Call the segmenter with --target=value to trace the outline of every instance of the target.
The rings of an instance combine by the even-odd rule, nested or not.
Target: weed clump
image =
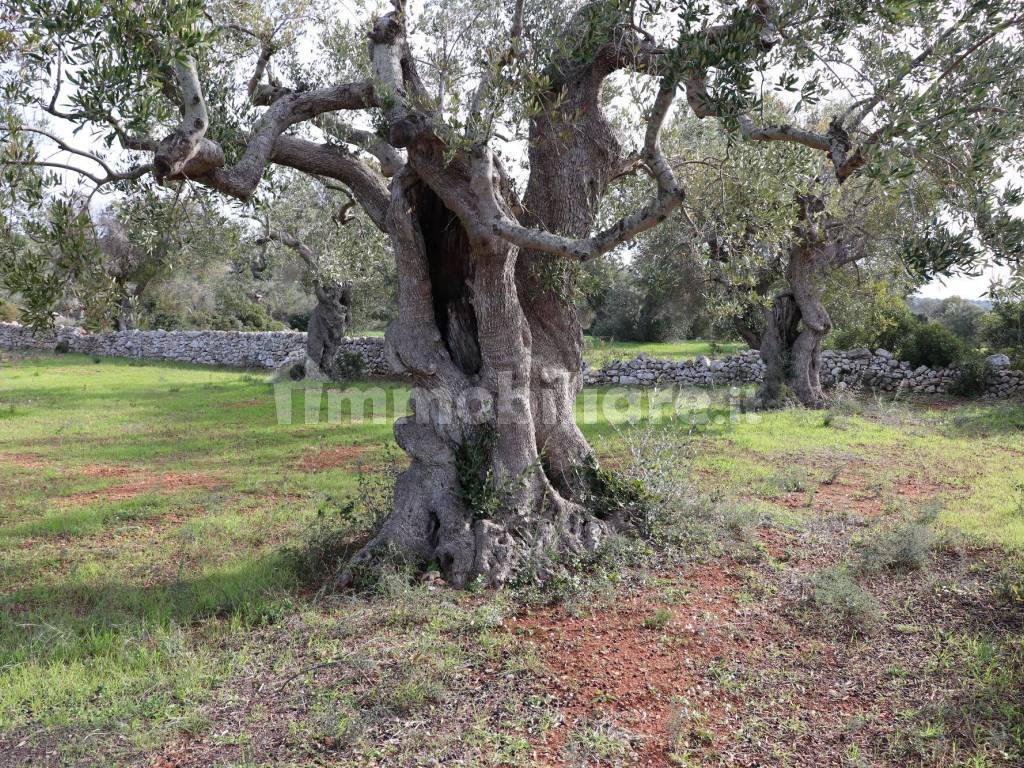
[[[666,627],[670,622],[672,618],[672,613],[668,609],[662,608],[646,616],[643,620],[643,628],[651,630],[660,630]]]
[[[859,560],[857,566],[859,571],[866,574],[876,574],[888,571],[893,572],[907,572],[919,569],[927,563],[928,559],[936,544],[936,536],[931,527],[921,522],[906,522],[883,529],[874,531],[861,542]]]
[[[653,521],[650,514],[653,499],[640,479],[604,470],[592,462],[577,468],[577,474],[584,489],[582,503],[597,519],[623,521],[637,530],[642,535],[650,535],[653,531]]]
[[[500,497],[495,486],[490,467],[492,451],[496,440],[496,431],[492,424],[481,424],[467,435],[457,447],[455,453],[455,465],[458,478],[460,499],[465,508],[470,511],[474,520],[491,518],[500,506]]]
[[[620,764],[634,753],[634,743],[636,736],[610,721],[603,720],[595,722],[586,722],[577,727],[571,735],[566,750],[572,761],[571,765]]]
[[[846,567],[833,567],[811,574],[803,584],[801,603],[804,608],[812,611],[819,617],[822,628],[838,634],[850,636],[868,636],[876,629],[882,618],[882,607],[874,596],[855,581]]]

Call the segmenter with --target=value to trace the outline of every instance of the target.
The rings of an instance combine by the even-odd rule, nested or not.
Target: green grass
[[[256,675],[290,687],[289,676],[350,648],[345,634],[358,628],[361,665],[322,689],[333,693],[296,721],[296,739],[346,738],[383,763],[414,764],[412,742],[385,730],[418,711],[472,712],[473,688],[461,699],[450,692],[472,682],[468,671],[529,663],[507,650],[495,635],[464,625],[476,612],[503,611],[502,598],[477,598],[416,588],[381,608],[361,598],[321,604],[287,565],[286,548],[300,541],[320,509],[331,509],[358,489],[360,465],[380,473],[394,447],[390,419],[329,422],[331,399],[324,396],[305,422],[306,387],[291,384],[279,401],[264,374],[67,355],[33,357],[5,363],[0,371],[0,736],[64,728],[77,736],[63,740],[68,762],[75,762],[74,742],[92,731],[108,765],[132,763],[204,727],[204,713]],[[980,405],[948,411],[868,403],[845,403],[831,415],[799,410],[752,416],[729,409],[722,393],[693,392],[682,400],[691,410],[663,427],[690,446],[695,484],[708,497],[742,499],[780,525],[799,527],[805,518],[837,512],[822,506],[829,484],[839,476],[846,499],[861,498],[883,510],[941,502],[938,524],[1018,552],[1024,551],[1024,405]],[[587,420],[582,396],[579,409],[583,430],[612,467],[646,425],[611,410]],[[521,734],[534,726],[512,718],[504,732],[485,719],[451,729],[451,745],[462,739],[526,761]],[[402,383],[352,384],[353,391],[382,399],[392,411],[409,395]],[[606,748],[599,728],[581,740],[583,752]],[[353,686],[366,692],[353,703]],[[249,739],[244,727],[231,738]],[[367,706],[380,716],[367,722]],[[353,520],[353,534],[367,521]]]
[[[635,358],[638,354],[643,353],[652,358],[678,360],[695,358],[701,355],[712,357],[726,355],[747,348],[745,344],[738,342],[716,342],[708,340],[688,340],[668,342],[630,342],[609,340],[586,335],[584,357],[593,368],[600,368],[613,360],[627,360]]]

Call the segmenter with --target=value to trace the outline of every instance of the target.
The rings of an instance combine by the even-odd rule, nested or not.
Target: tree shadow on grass
[[[307,599],[300,594],[298,581],[288,556],[280,551],[245,560],[192,577],[139,585],[99,580],[82,583],[47,584],[28,586],[0,599],[0,669],[11,664],[86,661],[96,654],[96,636],[114,636],[120,644],[147,643],[153,631],[200,624],[208,620],[224,620],[247,627],[272,623]]]

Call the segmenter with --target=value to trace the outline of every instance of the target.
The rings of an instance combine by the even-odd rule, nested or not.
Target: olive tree
[[[632,521],[585,504],[594,456],[573,418],[574,399],[581,385],[582,335],[570,295],[578,264],[600,257],[671,217],[686,193],[661,148],[660,135],[680,92],[696,117],[716,118],[749,141],[798,143],[822,154],[837,184],[869,167],[883,147],[909,148],[947,126],[938,111],[952,106],[962,123],[1015,107],[1013,92],[1002,93],[994,75],[1019,64],[1020,0],[952,3],[948,8],[902,0],[869,5],[848,2],[628,0],[428,3],[415,14],[400,0],[387,12],[347,25],[345,12],[296,1],[267,7],[229,1],[172,0],[109,5],[96,0],[21,0],[7,35],[19,65],[5,70],[5,97],[58,121],[100,132],[110,151],[73,147],[60,132],[26,118],[15,131],[33,138],[25,157],[7,161],[79,169],[92,184],[125,186],[148,174],[164,185],[202,185],[236,200],[250,200],[271,166],[284,166],[343,184],[392,245],[397,273],[398,316],[385,334],[388,360],[412,378],[414,414],[395,423],[395,437],[412,462],[396,483],[392,515],[352,563],[344,582],[392,547],[439,568],[457,586],[474,579],[500,585],[525,570],[543,576],[561,557],[594,549],[612,531]],[[820,133],[762,121],[758,96],[765,88],[797,89],[808,99],[837,86],[860,92],[851,110]],[[631,173],[648,176],[651,192],[644,204],[606,222],[600,207],[616,180]],[[635,126],[621,136],[609,116],[613,93]],[[864,65],[840,71],[832,63],[855,50]],[[43,141],[64,149],[57,161],[37,150]],[[821,211],[809,204],[807,226],[817,231]],[[813,311],[804,309],[802,325],[821,331]],[[809,270],[820,256],[816,240],[805,261]],[[957,97],[937,103],[928,95],[940,89]],[[630,87],[605,88],[618,79]]]
[[[340,379],[345,371],[338,369],[341,342],[351,329],[356,303],[364,313],[380,315],[393,300],[393,271],[390,267],[390,253],[384,235],[360,210],[353,196],[340,184],[286,171],[278,174],[271,189],[255,202],[252,217],[258,226],[253,241],[257,247],[250,260],[249,268],[254,278],[266,280],[286,262],[298,262],[303,286],[317,300],[309,316],[307,331],[307,357],[312,373]]]

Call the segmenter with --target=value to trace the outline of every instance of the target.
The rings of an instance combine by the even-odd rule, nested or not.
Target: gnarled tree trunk
[[[387,348],[392,365],[412,375],[414,414],[396,424],[396,438],[413,462],[397,483],[394,511],[368,546],[356,557],[343,581],[358,578],[359,568],[392,546],[438,568],[456,586],[477,578],[497,586],[524,572],[542,579],[556,563],[593,550],[606,535],[625,521],[598,518],[584,507],[586,467],[594,466],[594,454],[575,422],[575,400],[582,383],[583,333],[572,302],[574,268],[566,259],[515,246],[485,229],[467,227],[476,212],[475,203],[465,210],[464,178],[457,159],[438,172],[429,147],[411,146],[409,166],[394,179],[387,223],[398,263],[399,318],[387,329]],[[562,71],[554,71],[549,107],[532,120],[530,134],[530,179],[521,205],[501,176],[485,180],[500,192],[498,202],[524,226],[576,239],[590,236],[601,197],[623,163],[620,145],[599,104],[602,80],[622,63],[611,50],[608,56]],[[473,187],[476,199],[490,195]]]
[[[386,346],[391,364],[413,377],[412,414],[396,423],[395,436],[412,463],[397,481],[393,511],[375,537],[351,562],[342,583],[360,578],[360,570],[394,549],[423,563],[434,563],[450,582],[461,587],[476,577],[491,585],[502,584],[524,569],[541,576],[556,556],[593,550],[614,522],[598,519],[561,494],[546,470],[538,446],[541,420],[534,410],[534,400],[560,403],[568,385],[556,381],[553,399],[544,390],[545,375],[538,375],[530,323],[524,314],[516,282],[517,248],[497,239],[471,239],[443,202],[413,172],[403,172],[394,182],[387,222],[398,264],[399,318],[387,329]]]
[[[338,359],[341,344],[345,337],[351,320],[351,287],[346,283],[317,281],[313,287],[318,301],[310,315],[307,331],[306,351],[308,361],[325,375],[333,379],[339,378]]]
[[[809,222],[800,229],[797,241],[790,251],[785,273],[791,290],[776,297],[771,308],[766,313],[766,329],[761,342],[760,352],[767,369],[759,395],[763,407],[774,408],[782,404],[785,384],[804,407],[819,408],[827,401],[820,379],[820,355],[822,342],[832,328],[831,320],[822,300],[823,271],[832,263],[839,243],[829,238],[827,227],[816,228]],[[805,222],[824,206],[818,200],[802,202],[802,218]],[[820,204],[821,208],[811,208],[810,202]]]

